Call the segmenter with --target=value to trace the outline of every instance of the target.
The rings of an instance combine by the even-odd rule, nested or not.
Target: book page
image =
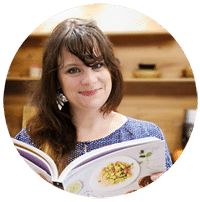
[[[31,152],[26,150],[26,149],[18,147],[17,145],[16,147],[19,153],[29,165],[30,163],[32,168],[33,168],[32,164],[36,165],[34,166],[46,173],[47,175],[52,176],[53,174],[51,168],[51,167],[47,161],[34,153],[29,153]],[[36,170],[37,172],[37,169]]]
[[[144,144],[148,143],[152,141],[159,141],[161,140],[155,137],[146,137],[144,138],[136,139],[128,141],[126,141],[110,145],[105,146],[91,151],[79,157],[70,163],[62,172],[59,177],[61,179],[63,179],[68,173],[69,172],[74,169],[87,163],[105,155],[121,149],[136,145]]]
[[[150,177],[153,173],[161,172],[165,172],[165,145],[164,141],[159,140],[161,141],[151,142],[147,144],[142,144],[131,147],[124,148],[120,150],[107,154],[96,159],[72,170],[63,180],[63,186],[65,190],[71,192],[82,195],[88,196],[101,197],[121,195],[126,193],[135,191],[145,186],[151,182]],[[118,170],[118,175],[116,171],[112,174],[111,174],[113,170]]]
[[[49,173],[45,170],[40,167],[34,163],[33,163],[27,159],[24,159],[26,163],[30,166],[33,171],[35,172],[41,177],[45,180],[52,184],[53,184],[51,175],[49,175]]]
[[[30,164],[31,161],[31,168],[35,168],[36,167],[46,173],[46,175],[52,176],[50,177],[53,179],[57,179],[58,177],[58,173],[56,165],[52,159],[47,154],[33,146],[13,138],[13,142],[20,155],[25,159],[28,164]],[[35,164],[35,166],[32,166],[32,164]],[[35,171],[37,171],[36,169]]]

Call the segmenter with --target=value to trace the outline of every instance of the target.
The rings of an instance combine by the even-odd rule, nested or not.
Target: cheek
[[[63,82],[62,85],[62,89],[65,94],[68,95],[73,93],[76,92],[76,86],[75,82],[71,82],[67,81],[68,82]]]
[[[106,73],[108,74],[105,76],[105,81],[107,88],[107,90],[111,91],[112,87],[112,81],[110,73]]]
[[[112,82],[110,80],[107,84],[107,88],[108,96],[111,92],[112,88]]]
[[[63,78],[65,77],[60,76],[59,78],[58,76],[58,79],[60,86],[62,89],[63,93],[67,96],[68,92],[72,91],[71,90],[72,87],[73,89],[73,84],[75,83],[72,82],[70,83],[69,79]]]

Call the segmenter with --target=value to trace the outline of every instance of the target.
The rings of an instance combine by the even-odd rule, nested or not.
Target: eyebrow
[[[65,68],[67,68],[73,66],[79,66],[83,64],[79,63],[68,63],[66,64],[62,64],[64,65],[60,66],[60,69]]]

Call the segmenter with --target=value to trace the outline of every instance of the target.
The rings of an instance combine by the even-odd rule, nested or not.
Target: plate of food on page
[[[113,191],[119,189],[128,185],[135,181],[139,175],[140,171],[140,167],[137,161],[127,156],[120,156],[116,157],[107,159],[102,159],[102,162],[99,163],[96,168],[90,179],[90,185],[94,190],[99,191]]]

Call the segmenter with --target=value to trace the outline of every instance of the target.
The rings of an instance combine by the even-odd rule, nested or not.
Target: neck
[[[100,121],[106,120],[105,119],[109,116],[107,115],[103,115],[103,113],[102,113],[97,110],[89,110],[91,111],[85,110],[77,110],[79,111],[74,111],[72,112],[73,116],[73,120],[75,125],[77,128],[77,129],[83,127],[91,129],[94,125]]]
[[[104,114],[100,112],[97,110],[82,110],[78,109],[80,110],[74,110],[72,111],[73,117],[73,121],[76,127],[77,131],[77,141],[91,141],[99,139],[105,137],[123,125],[127,119],[126,118],[126,117],[120,114],[113,111],[112,112],[108,114]]]
[[[77,129],[77,141],[89,141],[101,138],[101,137],[105,136],[106,133],[106,136],[108,132],[108,128],[112,127],[110,125],[112,121],[114,114],[114,112],[109,113],[104,115],[104,114],[100,112],[95,110],[86,111],[82,111],[78,110],[80,111],[73,111],[73,120],[75,125]],[[102,126],[106,126],[107,127],[102,127]]]

